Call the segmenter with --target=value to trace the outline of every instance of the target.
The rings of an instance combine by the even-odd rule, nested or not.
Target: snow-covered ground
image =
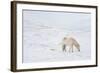
[[[24,47],[23,52],[23,62],[27,63],[38,62],[47,62],[62,61],[68,61],[79,60],[83,60],[90,59],[91,57],[91,37],[90,32],[70,32],[72,33],[71,35],[69,31],[68,33],[66,31],[65,35],[63,32],[59,32],[52,30],[53,31],[49,30],[44,30],[46,31],[40,31],[39,33],[39,30],[36,34],[36,32],[32,34],[31,32],[28,36],[27,34],[27,37],[24,37],[24,42],[23,42],[24,44],[23,49]],[[62,50],[62,46],[61,43],[64,36],[70,36],[66,34],[68,34],[69,34],[78,41],[80,45],[80,50],[82,51],[78,52],[79,51],[75,48],[73,53],[68,51],[70,50],[68,49],[67,48],[67,52],[63,52]]]

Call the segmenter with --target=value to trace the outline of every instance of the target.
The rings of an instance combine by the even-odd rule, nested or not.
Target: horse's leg
[[[73,45],[71,45],[72,53],[73,51]]]
[[[72,47],[73,46],[69,45],[69,52],[72,52]]]
[[[63,53],[65,51],[66,53],[66,45],[64,43],[63,48]]]
[[[68,48],[69,52],[73,51],[72,50],[71,45],[69,45]]]

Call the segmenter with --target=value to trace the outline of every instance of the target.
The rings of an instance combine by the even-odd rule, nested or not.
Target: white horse
[[[66,52],[66,47],[69,47],[69,51],[72,50],[72,53],[75,46],[78,50],[79,52],[80,50],[80,45],[79,44],[74,38],[70,37],[64,37],[62,43],[62,50]]]

